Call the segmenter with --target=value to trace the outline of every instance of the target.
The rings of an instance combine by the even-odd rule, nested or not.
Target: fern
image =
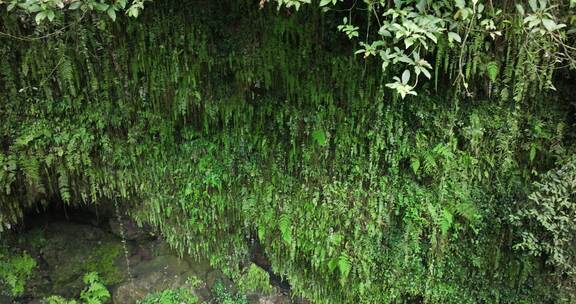
[[[76,89],[74,81],[75,81],[73,65],[69,58],[66,55],[62,54],[60,60],[58,67],[57,66],[59,76],[61,80],[66,86],[68,90],[72,96],[76,96]],[[62,51],[66,49],[63,44],[61,47]]]
[[[473,204],[469,202],[461,202],[456,205],[455,209],[455,213],[470,222],[474,222],[477,218],[478,216],[478,212],[474,204]]]
[[[111,296],[109,292],[105,286],[100,280],[98,273],[94,272],[89,272],[84,275],[83,280],[87,287],[81,292],[80,299],[84,301],[84,303],[89,304],[100,304],[105,303],[109,300]]]
[[[343,253],[339,256],[337,265],[340,272],[340,279],[342,283],[346,282],[347,279],[352,268],[352,265],[349,256],[345,253]]]
[[[279,221],[278,223],[281,234],[281,236],[285,243],[290,244],[292,243],[292,223],[289,215],[285,213],[283,213],[280,217]]]
[[[58,168],[57,172],[58,176],[58,187],[60,195],[63,201],[67,203],[70,203],[71,196],[70,191],[69,177],[67,172],[64,166],[60,165]]]
[[[40,174],[40,165],[38,159],[34,157],[28,157],[20,160],[20,165],[25,176],[27,183],[29,186],[29,190],[32,196],[38,193],[40,194],[44,194],[46,193],[43,182],[42,182]]]
[[[447,235],[447,234],[453,223],[453,214],[449,211],[446,209],[444,209],[441,215],[439,224],[441,232],[443,236]]]
[[[500,70],[498,63],[496,61],[492,61],[486,64],[486,73],[491,82],[496,82],[497,78],[499,74]]]

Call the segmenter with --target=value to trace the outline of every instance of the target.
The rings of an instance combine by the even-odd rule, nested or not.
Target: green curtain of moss
[[[32,42],[0,37],[0,200],[0,226],[3,230],[18,223],[24,208],[40,208],[56,201],[72,204],[95,204],[105,201],[120,201],[136,220],[154,225],[177,250],[195,255],[209,255],[214,263],[234,274],[247,258],[252,241],[261,243],[275,271],[288,279],[296,292],[320,303],[536,303],[570,301],[557,287],[558,279],[541,260],[511,249],[519,235],[508,219],[515,213],[536,177],[572,153],[568,103],[557,95],[540,96],[521,103],[503,100],[457,100],[448,88],[439,93],[427,86],[415,97],[399,101],[382,88],[388,76],[381,73],[377,62],[354,57],[351,43],[333,31],[334,21],[309,8],[292,15],[269,7],[261,11],[252,1],[158,1],[139,19],[112,23],[87,16],[80,22],[71,22],[65,33]],[[9,15],[3,15],[1,29],[14,35],[26,35],[31,31]]]

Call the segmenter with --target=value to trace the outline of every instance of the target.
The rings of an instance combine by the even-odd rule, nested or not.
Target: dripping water
[[[133,277],[130,265],[129,257],[129,253],[128,249],[127,242],[125,235],[124,223],[122,221],[122,217],[120,212],[119,205],[117,199],[114,199],[115,213],[117,220],[119,224],[121,240],[123,248],[125,261],[127,269],[128,279],[128,281],[131,285]]]

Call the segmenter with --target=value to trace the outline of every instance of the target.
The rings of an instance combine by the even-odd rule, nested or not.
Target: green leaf
[[[529,0],[529,4],[533,12],[537,12],[538,10],[538,5],[536,0]]]
[[[47,17],[46,12],[47,11],[43,11],[39,12],[35,17],[35,20],[37,24],[39,24]]]
[[[113,7],[110,7],[107,11],[108,16],[114,21],[116,20],[116,13]]]
[[[95,3],[94,6],[96,10],[104,12],[105,11],[109,8],[109,5],[104,3]]]
[[[455,4],[457,8],[462,9],[464,9],[466,6],[465,0],[455,0]]]
[[[489,78],[492,82],[495,82],[499,73],[499,66],[497,62],[495,61],[490,61],[486,66],[486,72]]]
[[[328,263],[328,267],[331,273],[332,272],[336,269],[336,268],[338,265],[338,259],[337,257],[335,258],[330,259]]]
[[[291,221],[289,216],[285,213],[281,215],[278,224],[279,222],[279,227],[281,234],[283,240],[288,244],[292,243],[291,225]]]
[[[327,142],[326,136],[324,131],[320,129],[316,130],[312,133],[312,135],[313,139],[321,146],[325,146]]]
[[[542,22],[545,28],[550,32],[556,30],[557,26],[556,22],[550,19],[546,19],[548,18],[544,19],[543,18]]]
[[[529,159],[531,163],[535,158],[537,150],[536,144],[535,143],[531,143],[529,155]]]
[[[338,267],[340,271],[341,275],[341,280],[344,281],[346,280],[349,274],[352,267],[351,264],[349,256],[345,253],[343,253],[339,256],[338,261]]]
[[[431,74],[427,69],[423,68],[421,68],[422,73],[429,79],[431,79]]]
[[[46,10],[46,15],[49,21],[53,21],[55,17],[55,14],[53,10],[48,10],[47,12]]]
[[[126,0],[117,0],[115,4],[115,5],[121,9],[125,9],[127,3]]]
[[[516,9],[517,7],[518,13],[522,16],[526,15],[525,14],[525,11],[522,5],[520,4],[516,4]]]
[[[420,160],[417,158],[412,158],[411,163],[411,168],[416,175],[420,167]]]
[[[446,235],[448,231],[452,225],[453,221],[453,214],[446,209],[444,209],[442,215],[440,222],[440,227],[442,234],[442,235]]]
[[[81,1],[74,1],[76,2],[72,2],[69,6],[70,11],[71,10],[75,10],[81,7],[82,3]]]
[[[448,38],[449,42],[456,41],[459,43],[463,42],[462,41],[461,38],[459,34],[454,32],[448,32]]]
[[[402,75],[402,84],[407,84],[410,79],[410,72],[409,70],[405,70]]]
[[[428,1],[426,0],[419,0],[417,4],[416,3],[416,8],[417,8],[419,12],[425,12],[426,9],[428,5]]]

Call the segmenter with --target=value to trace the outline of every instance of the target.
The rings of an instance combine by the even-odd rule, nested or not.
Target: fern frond
[[[64,166],[60,165],[57,170],[58,178],[58,185],[59,191],[63,201],[67,203],[69,203],[71,198],[70,190],[69,177],[67,172]]]
[[[284,213],[280,216],[279,223],[279,227],[281,234],[283,240],[289,245],[292,241],[291,224],[291,220],[288,214]]]
[[[446,235],[448,231],[451,227],[453,223],[453,214],[449,211],[446,209],[444,209],[439,223],[442,235]]]
[[[457,204],[455,209],[455,213],[460,216],[471,222],[475,220],[478,214],[478,212],[476,208],[472,203],[468,202],[461,202]]]
[[[341,281],[345,281],[348,277],[352,267],[351,263],[350,258],[346,253],[343,253],[339,256],[338,261],[338,267],[341,274]]]

